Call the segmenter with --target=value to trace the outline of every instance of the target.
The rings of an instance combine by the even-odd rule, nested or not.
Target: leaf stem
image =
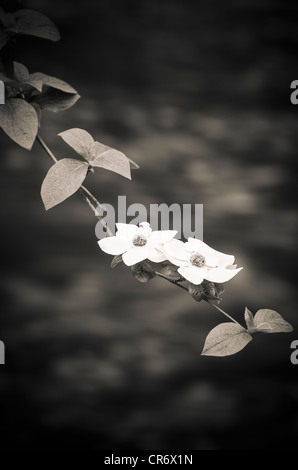
[[[206,302],[220,312],[228,318],[233,322],[238,325],[242,327],[242,325],[236,320],[223,310],[219,307],[211,302],[209,300],[205,299]]]
[[[182,289],[188,291],[188,289],[177,281],[172,280],[166,276],[156,271],[154,271],[157,276],[168,281],[173,284]]]
[[[36,138],[37,140],[46,152],[55,163],[57,163],[58,160],[56,158],[45,142],[38,133]]]
[[[80,188],[79,193],[97,218],[103,226],[105,231],[107,232],[109,236],[113,236],[112,232],[104,221],[102,217],[98,215],[97,210],[97,208],[92,204],[91,200],[95,203],[97,207],[99,206],[103,208],[105,210],[104,206],[98,201],[95,197],[85,186],[81,185]],[[38,133],[36,138],[37,140],[48,155],[52,160],[55,163],[59,162],[53,153],[39,134]]]
[[[188,288],[184,286],[177,281],[172,280],[166,276],[162,274],[157,271],[155,271],[155,274],[159,277],[166,280],[172,284],[188,292]],[[231,316],[219,307],[211,302],[209,300],[205,299],[206,302],[224,315],[228,318],[233,322],[238,325],[242,327],[242,325],[236,320]]]

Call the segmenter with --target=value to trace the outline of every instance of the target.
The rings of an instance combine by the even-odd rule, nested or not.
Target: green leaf
[[[247,327],[247,328],[250,333],[255,332],[255,324],[253,315],[251,311],[246,307],[245,310],[245,320]]]
[[[131,180],[131,175],[130,164],[128,158],[121,152],[114,149],[109,150],[105,151],[95,158],[95,159],[89,162],[94,167],[100,167],[116,173],[121,175],[126,178]],[[99,144],[101,146],[103,145]]]
[[[254,318],[254,325],[257,332],[270,333],[268,334],[275,333],[288,333],[293,331],[293,327],[287,322],[283,318],[280,314],[275,311],[268,309],[260,309],[256,314]]]
[[[123,262],[122,255],[119,255],[115,256],[112,260],[111,264],[111,268],[114,268]]]
[[[67,94],[59,90],[51,89],[53,88],[49,88],[40,95],[36,96],[32,101],[37,102],[41,109],[48,110],[52,112],[58,112],[66,110],[73,106],[79,99],[81,95],[75,94],[71,94],[67,93]]]
[[[0,106],[0,125],[6,134],[19,145],[26,149],[31,150],[38,131],[38,117],[33,107],[25,101],[21,99],[9,99],[6,104]]]
[[[88,162],[90,159],[91,149],[94,143],[93,137],[86,131],[82,129],[77,128],[73,128],[58,134],[64,141],[80,155],[84,157]]]
[[[77,94],[77,91],[70,85],[64,81],[55,77],[50,76],[40,72],[35,72],[30,75],[30,81],[37,82],[42,82],[43,85],[62,91],[66,93],[75,94]]]
[[[53,22],[47,17],[39,12],[28,9],[21,9],[13,14],[16,24],[8,29],[18,34],[22,34],[34,36],[46,39],[53,41],[58,41],[60,38],[60,34],[57,28]]]
[[[75,193],[80,187],[86,177],[88,169],[88,163],[73,159],[61,159],[51,167],[44,180],[41,189],[41,195],[46,211],[62,202]]]
[[[243,349],[252,339],[251,335],[242,327],[234,323],[222,323],[213,329],[209,334],[206,340],[202,354],[202,355],[207,356],[223,357],[232,355],[237,353]]]
[[[26,81],[29,77],[29,72],[27,68],[22,64],[17,62],[13,62],[14,70],[14,79],[20,83],[22,83]]]

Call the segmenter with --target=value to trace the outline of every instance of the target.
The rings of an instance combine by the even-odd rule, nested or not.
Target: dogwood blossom
[[[149,223],[144,222],[137,225],[118,223],[116,236],[102,239],[98,243],[101,249],[105,252],[112,255],[122,255],[123,262],[128,266],[132,266],[146,259],[156,263],[159,263],[167,260],[167,256],[164,251],[164,243],[171,241],[177,233],[177,231],[171,230],[152,231]]]
[[[234,256],[224,254],[213,249],[199,239],[189,238],[187,243],[174,239],[169,242],[165,243],[165,251],[170,262],[179,267],[178,272],[187,280],[193,284],[198,285],[205,280],[217,283],[227,282],[243,269],[233,265],[235,260]]]

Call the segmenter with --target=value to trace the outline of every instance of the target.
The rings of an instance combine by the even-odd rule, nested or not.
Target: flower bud
[[[145,260],[145,261],[139,263],[131,267],[131,271],[133,276],[141,283],[145,283],[149,281],[155,277],[156,275],[149,262]]]
[[[172,281],[178,282],[179,281],[183,281],[184,279],[178,272],[178,267],[174,265],[167,261],[166,261],[156,265],[157,267],[157,271],[165,276]]]
[[[190,283],[189,286],[189,292],[192,297],[197,301],[199,302],[205,299],[205,292],[202,284],[198,285],[195,285]]]
[[[204,280],[206,281],[203,281],[202,285],[204,289],[204,298],[207,300],[221,300],[219,296],[220,294],[224,292],[224,289],[223,284],[219,284],[208,281]]]
[[[203,281],[203,283],[199,285],[189,284],[189,292],[192,297],[197,301],[208,300],[217,300],[217,301],[221,300],[219,296],[224,290],[223,286],[222,284],[218,284],[208,281]]]

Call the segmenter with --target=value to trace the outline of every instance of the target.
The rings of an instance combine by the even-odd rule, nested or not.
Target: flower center
[[[145,236],[141,235],[136,235],[133,239],[132,241],[134,246],[142,247],[146,245],[147,243],[147,238]]]
[[[206,264],[206,260],[204,256],[198,253],[194,253],[191,257],[190,259],[190,263],[194,266],[200,268],[204,267]]]

